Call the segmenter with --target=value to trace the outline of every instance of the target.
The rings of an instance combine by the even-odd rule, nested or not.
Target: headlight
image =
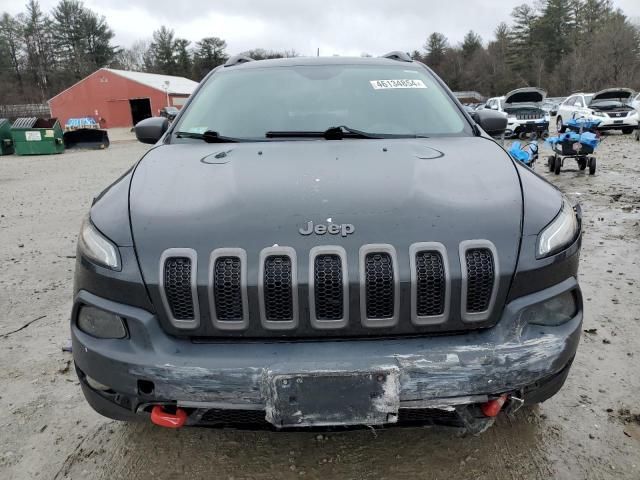
[[[563,197],[563,204],[559,213],[556,217],[539,235],[537,253],[538,257],[546,257],[561,250],[571,244],[577,236],[579,227],[575,211],[567,199]]]
[[[524,309],[522,313],[522,318],[528,323],[547,326],[557,326],[567,322],[575,316],[577,312],[577,303],[574,291],[569,291],[542,302],[530,306]]]
[[[544,117],[544,121],[549,122],[550,120],[550,115],[548,114],[547,113]]]
[[[123,319],[112,313],[90,306],[82,306],[79,312],[77,322],[78,328],[85,333],[97,338],[119,339],[127,337],[127,333]]]
[[[79,247],[82,254],[94,262],[102,266],[115,270],[120,270],[121,267],[119,254],[116,246],[103,236],[92,224],[88,215],[82,225],[78,242]]]
[[[515,120],[517,119],[516,115],[509,114],[508,116],[507,114],[507,118],[510,120]]]
[[[595,111],[591,111],[591,115],[598,117],[604,117],[606,116],[603,112]]]
[[[638,117],[638,111],[633,111],[627,115],[630,117]]]

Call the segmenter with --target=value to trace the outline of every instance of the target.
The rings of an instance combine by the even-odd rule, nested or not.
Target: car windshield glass
[[[432,77],[422,67],[361,65],[322,65],[318,66],[284,66],[261,68],[255,67],[217,72],[202,88],[184,113],[176,131],[199,133],[213,130],[223,137],[264,139],[267,132],[324,132],[330,127],[346,125],[350,128],[371,134],[421,136],[470,134],[470,126],[452,100]]]

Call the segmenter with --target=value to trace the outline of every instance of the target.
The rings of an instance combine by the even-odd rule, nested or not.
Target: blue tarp
[[[577,118],[579,119],[572,118],[567,121],[567,126],[579,130],[579,129],[586,130],[590,130],[595,128],[602,122],[599,120],[589,120],[585,118]]]
[[[596,134],[589,132],[584,132],[581,134],[574,132],[567,132],[554,137],[550,137],[545,140],[546,143],[553,147],[554,145],[568,141],[573,142],[578,142],[584,145],[590,146],[595,149],[599,145],[600,141]]]
[[[536,142],[532,142],[528,144],[524,147],[522,147],[521,143],[516,141],[512,145],[508,152],[514,159],[523,163],[528,166],[534,159],[535,154],[537,153],[538,147]]]

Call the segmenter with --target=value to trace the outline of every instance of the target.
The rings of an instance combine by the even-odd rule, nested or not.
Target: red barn
[[[57,117],[64,126],[69,118],[91,117],[97,120],[102,128],[123,127],[130,127],[145,118],[158,115],[161,108],[168,106],[182,107],[189,96],[195,89],[198,83],[183,77],[102,68],[50,99],[49,103],[52,117]]]

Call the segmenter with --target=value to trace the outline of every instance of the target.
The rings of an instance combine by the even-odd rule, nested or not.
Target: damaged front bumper
[[[561,387],[579,342],[582,319],[581,301],[576,316],[558,327],[540,326],[524,323],[520,314],[525,307],[566,291],[575,290],[579,297],[579,287],[573,277],[555,286],[511,302],[505,309],[501,321],[493,328],[459,334],[415,338],[353,339],[322,341],[214,341],[199,343],[166,335],[153,315],[143,310],[112,302],[81,290],[76,298],[74,313],[79,305],[91,305],[117,314],[126,320],[129,334],[127,339],[98,339],[81,332],[72,320],[73,355],[87,399],[98,412],[112,418],[130,420],[147,416],[152,405],[173,405],[193,412],[186,424],[197,424],[208,410],[240,410],[264,412],[266,420],[277,427],[297,427],[396,423],[399,411],[406,409],[437,409],[450,412],[462,405],[478,404],[498,395],[512,393],[530,402],[544,401]],[[535,393],[535,385],[542,386],[543,394]]]

